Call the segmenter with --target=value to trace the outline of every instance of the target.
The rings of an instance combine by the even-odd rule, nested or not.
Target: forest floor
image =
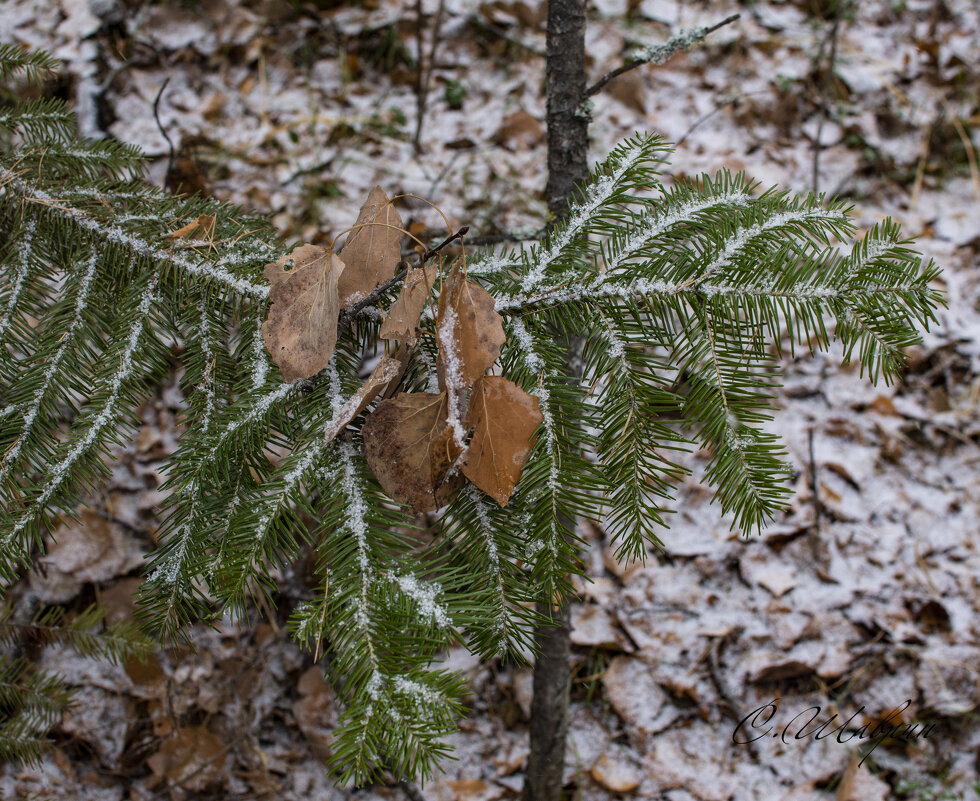
[[[980,3],[969,0],[905,0],[847,3],[836,26],[827,1],[595,0],[587,40],[593,79],[622,63],[633,47],[740,12],[700,49],[623,75],[595,98],[591,157],[597,159],[634,131],[658,131],[677,144],[672,175],[742,169],[763,184],[843,195],[865,229],[889,214],[941,265],[949,307],[911,355],[903,382],[876,386],[840,361],[841,353],[786,355],[780,410],[771,428],[783,436],[797,474],[792,504],[763,534],[733,532],[701,482],[706,454],[690,454],[691,477],[679,489],[663,556],[638,565],[617,562],[601,528],[589,527],[586,561],[594,578],[574,608],[574,689],[566,773],[570,798],[721,801],[762,798],[787,801],[980,798],[980,268],[980,187],[975,150],[980,124]],[[545,218],[543,0],[424,0],[421,24],[414,3],[369,0],[350,5],[259,0],[145,3],[120,0],[3,0],[0,39],[48,48],[65,62],[55,92],[78,103],[80,129],[140,145],[153,160],[149,179],[161,185],[168,177],[168,134],[176,149],[169,185],[208,192],[271,219],[288,241],[328,242],[351,222],[371,186],[427,197],[478,236],[539,230]],[[411,799],[414,787],[337,788],[323,765],[338,711],[311,658],[289,641],[282,621],[306,589],[303,564],[284,574],[279,611],[256,626],[229,623],[192,632],[197,651],[167,650],[142,665],[112,666],[48,647],[41,664],[62,674],[77,694],[40,769],[0,766],[0,796],[106,801],[155,799]],[[143,429],[118,455],[111,479],[76,526],[56,532],[43,565],[16,593],[23,603],[105,604],[114,618],[130,615],[145,552],[152,548],[165,457],[177,447],[175,419],[183,400],[177,375],[142,411]],[[518,797],[527,753],[530,668],[480,663],[459,649],[446,658],[469,677],[469,713],[451,740],[457,757],[419,791],[427,801],[488,801]],[[851,735],[795,738],[807,713],[786,734],[743,744],[732,741],[738,721],[779,698],[770,726],[778,733],[800,712],[819,706],[815,724],[852,718]],[[883,743],[859,766],[869,742],[852,731],[909,701],[901,719],[935,723],[927,737]],[[401,210],[416,231],[439,235],[438,218],[419,203]],[[429,87],[419,102],[419,50]]]

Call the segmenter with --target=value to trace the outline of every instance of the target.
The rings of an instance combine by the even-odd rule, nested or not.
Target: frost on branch
[[[324,445],[331,441],[380,394],[389,387],[396,386],[404,374],[408,362],[409,352],[407,348],[401,347],[392,355],[384,356],[358,391],[338,410],[324,430]]]
[[[458,265],[453,268],[440,294],[437,327],[440,348],[437,362],[440,384],[443,389],[457,390],[472,386],[499,358],[501,346],[506,342],[501,316],[494,310],[495,303],[488,291],[465,279]]]

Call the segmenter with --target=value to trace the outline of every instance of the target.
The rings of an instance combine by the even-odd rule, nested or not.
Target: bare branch
[[[734,14],[707,28],[694,28],[670,39],[661,45],[645,48],[642,53],[632,61],[608,73],[587,89],[584,95],[586,99],[596,94],[613,79],[631,70],[648,63],[661,64],[665,62],[676,53],[688,49],[703,40],[707,35],[740,18],[740,14]]]

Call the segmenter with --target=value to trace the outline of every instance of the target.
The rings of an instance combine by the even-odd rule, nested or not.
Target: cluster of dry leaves
[[[465,257],[455,264],[444,280],[441,266],[425,265],[428,250],[419,252],[419,267],[407,270],[398,297],[387,312],[379,333],[383,340],[399,343],[392,353],[386,352],[367,380],[333,418],[325,430],[325,443],[334,439],[383,392],[385,396],[366,419],[362,431],[367,463],[389,496],[419,512],[435,510],[449,502],[464,484],[464,476],[502,505],[507,504],[534,445],[536,428],[543,422],[537,398],[501,375],[485,375],[497,361],[506,338],[492,295],[465,277]],[[352,310],[372,300],[377,287],[395,278],[401,262],[402,219],[383,190],[376,186],[369,195],[340,254],[320,246],[305,244],[264,269],[271,284],[271,307],[262,328],[265,345],[287,381],[312,377],[327,367],[337,345],[342,310]],[[434,336],[437,346],[436,366],[439,392],[396,392],[420,336]],[[434,332],[421,328],[422,315],[438,276],[440,285]]]

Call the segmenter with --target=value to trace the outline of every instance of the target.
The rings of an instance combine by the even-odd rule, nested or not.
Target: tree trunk
[[[586,0],[548,0],[546,88],[547,107],[548,173],[546,196],[550,212],[558,219],[563,216],[574,186],[585,183],[588,176],[588,117],[580,111],[586,87],[585,46]]]
[[[588,179],[588,117],[580,113],[586,86],[585,61],[586,0],[548,0],[546,85],[548,149],[548,174],[546,194],[549,209],[555,222],[564,216],[574,188]],[[568,718],[570,667],[570,608],[566,602],[558,610],[549,605],[539,605],[539,612],[550,617],[554,625],[540,628],[536,634],[538,654],[534,668],[530,732],[530,749],[523,793],[524,801],[560,801]],[[574,532],[575,520],[561,520],[564,529]],[[578,343],[567,342],[569,356]]]

